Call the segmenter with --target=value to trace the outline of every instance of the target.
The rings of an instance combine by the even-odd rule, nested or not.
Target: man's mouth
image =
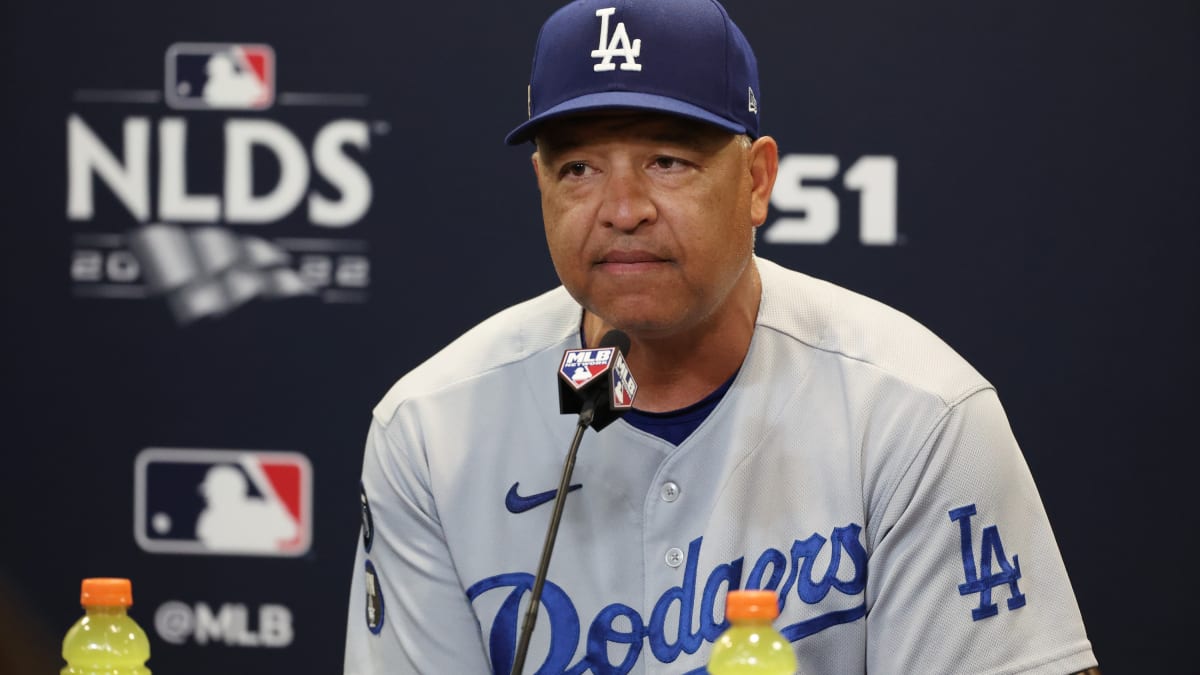
[[[600,259],[599,264],[617,266],[641,265],[666,262],[664,258],[648,251],[636,250],[630,250],[628,251],[611,251],[607,253]]]

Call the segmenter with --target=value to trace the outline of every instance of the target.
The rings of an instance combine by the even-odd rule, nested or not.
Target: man
[[[992,387],[922,326],[888,307],[753,256],[754,229],[764,221],[777,168],[777,144],[759,133],[757,63],[743,35],[714,0],[579,0],[553,14],[539,34],[530,86],[530,118],[507,137],[510,144],[532,140],[549,251],[563,286],[491,317],[399,381],[375,409],[363,466],[364,529],[351,597],[346,673],[508,673],[550,510],[575,420],[557,414],[557,373],[564,350],[596,344],[608,329],[621,328],[632,339],[627,361],[639,384],[635,412],[583,441],[545,589],[525,673],[702,673],[712,643],[724,628],[723,600],[730,588],[775,588],[782,606],[777,626],[793,644],[803,673],[1077,672],[1096,666],[1062,561],[1037,493]]]

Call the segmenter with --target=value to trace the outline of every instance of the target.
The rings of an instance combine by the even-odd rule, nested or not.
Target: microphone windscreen
[[[624,332],[618,329],[613,329],[604,334],[600,341],[599,348],[610,348],[614,347],[619,349],[623,355],[628,356],[631,346],[631,342],[629,336]]]

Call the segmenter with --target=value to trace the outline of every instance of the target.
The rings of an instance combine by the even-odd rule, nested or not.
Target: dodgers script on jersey
[[[758,320],[748,355],[728,392],[701,426],[677,447],[620,421],[583,439],[526,666],[530,673],[700,673],[724,622],[724,594],[734,588],[775,588],[782,606],[776,625],[794,646],[802,673],[1070,673],[1096,665],[1075,599],[1038,494],[993,388],[947,346],[910,318],[861,296],[756,258],[764,282]],[[375,409],[364,458],[363,483],[373,530],[358,548],[349,611],[345,673],[508,673],[550,514],[575,419],[558,413],[556,376],[565,349],[578,349],[581,308],[560,288],[490,318],[399,381]]]

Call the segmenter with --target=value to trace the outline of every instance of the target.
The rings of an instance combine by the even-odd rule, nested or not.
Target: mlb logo
[[[201,43],[175,43],[168,48],[165,59],[165,99],[170,107],[178,109],[227,109],[262,110],[271,107],[275,93],[275,56],[271,47],[263,44]]]
[[[167,448],[147,448],[137,455],[135,466],[135,538],[141,548],[152,553],[207,555],[299,556],[309,552],[312,536],[312,470],[308,459],[300,453]]]
[[[626,409],[631,409],[637,392],[637,384],[631,373],[623,356],[618,351],[611,370],[611,387],[612,397],[610,403],[610,407],[617,410]]]
[[[614,349],[604,349],[594,350],[582,349],[580,350],[567,350],[564,354],[563,360],[560,366],[560,376],[577,390],[582,388],[592,381],[606,372],[610,365],[614,353]]]

